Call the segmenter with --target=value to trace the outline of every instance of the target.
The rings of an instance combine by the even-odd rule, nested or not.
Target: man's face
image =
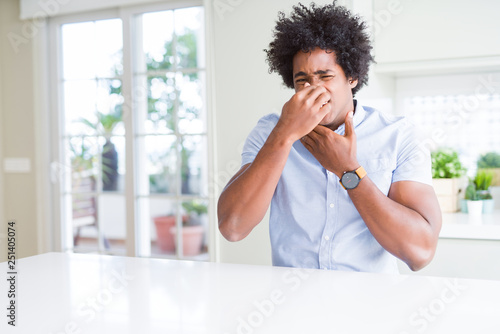
[[[316,48],[307,53],[300,51],[294,56],[293,64],[294,87],[296,92],[310,85],[323,86],[331,96],[331,101],[322,107],[330,110],[319,124],[327,126],[335,129],[340,125],[344,123],[345,117],[348,112],[353,110],[353,98],[351,89],[357,85],[357,80],[352,80],[346,77],[343,70],[336,62],[335,52],[327,52],[319,48]]]

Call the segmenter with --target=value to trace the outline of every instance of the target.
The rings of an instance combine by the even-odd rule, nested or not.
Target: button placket
[[[335,236],[340,224],[339,217],[340,216],[339,211],[340,206],[339,202],[342,201],[342,192],[345,191],[339,182],[339,178],[335,175],[334,176],[333,184],[331,185],[330,194],[333,194],[332,203],[334,204],[334,208],[330,209],[331,210],[331,214],[335,219],[335,224],[332,225],[332,231],[330,235],[331,239]],[[336,264],[334,260],[334,251],[336,244],[331,241],[329,249],[329,266],[333,269],[337,268]]]
[[[332,191],[334,191],[334,187],[333,182],[335,182],[335,175],[327,170],[326,173],[326,209],[326,220],[325,225],[320,242],[319,258],[320,262],[320,268],[325,269],[329,269],[331,260],[330,261],[331,253],[331,243],[333,235],[332,233],[334,228],[335,220],[335,216],[333,213],[335,207],[332,196]]]

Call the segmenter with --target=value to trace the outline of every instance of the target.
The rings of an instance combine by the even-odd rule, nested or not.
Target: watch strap
[[[359,167],[355,170],[355,172],[358,176],[360,179],[360,180],[364,178],[367,174],[366,170],[361,166]]]

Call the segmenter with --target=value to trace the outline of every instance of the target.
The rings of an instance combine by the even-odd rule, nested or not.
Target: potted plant
[[[431,153],[432,165],[433,186],[437,196],[442,212],[454,212],[458,211],[459,205],[459,197],[465,187],[463,175],[464,176],[466,170],[462,165],[459,159],[458,154],[455,150],[447,148],[442,148]]]
[[[490,152],[481,156],[477,162],[478,169],[486,170],[490,171],[493,175],[492,186],[500,186],[500,154],[494,152]]]
[[[104,136],[105,142],[102,149],[101,158],[102,175],[103,187],[103,191],[117,191],[118,173],[118,155],[115,146],[111,141],[111,137],[115,128],[122,120],[122,113],[121,108],[116,108],[113,112],[106,114],[96,111],[95,113],[97,121],[94,123],[82,117],[79,121],[94,130],[97,135]]]
[[[193,256],[201,253],[204,239],[205,231],[207,207],[206,205],[195,200],[182,203],[185,213],[182,217],[182,229],[181,233],[182,237],[183,253],[184,256]],[[168,216],[156,217],[154,219],[157,235],[157,243],[160,249],[161,250],[167,252],[175,252],[176,242],[176,235],[177,231],[176,226],[176,215],[166,215]]]
[[[470,180],[465,192],[465,198],[467,202],[467,210],[469,215],[474,216],[480,216],[482,213],[482,207],[483,203],[478,197],[475,183],[471,180]]]
[[[188,217],[183,225],[182,231],[183,245],[183,256],[192,256],[200,254],[204,243],[205,227],[204,219],[206,218],[207,210],[207,206],[199,201],[193,200],[191,201],[182,203],[182,205],[185,210]],[[175,226],[170,230],[175,236],[176,230]]]
[[[492,213],[494,208],[494,201],[492,196],[489,190],[491,184],[494,176],[493,172],[489,170],[479,169],[475,177],[474,182],[476,189],[478,199],[482,201],[483,203],[482,209],[484,213]]]
[[[157,244],[159,248],[162,252],[169,253],[175,253],[175,234],[172,233],[172,228],[175,228],[176,224],[176,216],[173,214],[168,214],[170,215],[154,217],[153,220],[155,225],[157,238]],[[187,220],[187,215],[182,217],[183,223]]]

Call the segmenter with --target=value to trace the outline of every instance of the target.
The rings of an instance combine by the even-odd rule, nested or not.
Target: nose
[[[308,81],[310,85],[314,85],[319,86],[321,83],[321,81],[315,76],[311,77],[310,77]]]

